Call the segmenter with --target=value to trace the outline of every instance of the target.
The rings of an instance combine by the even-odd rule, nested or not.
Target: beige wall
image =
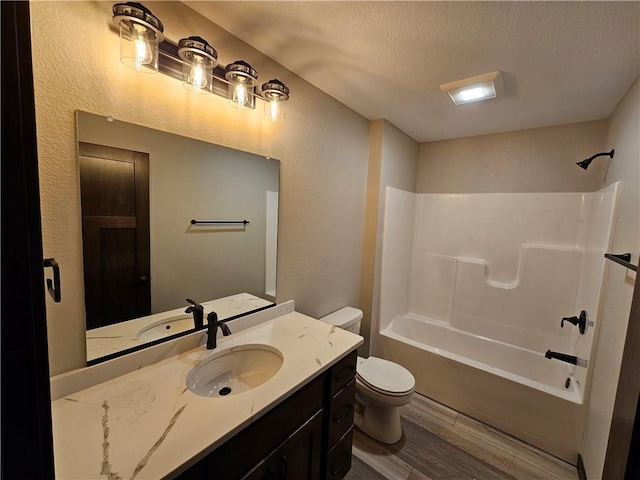
[[[363,249],[362,283],[360,301],[363,312],[363,321],[360,333],[365,336],[365,343],[361,349],[366,354],[371,349],[375,353],[375,347],[369,343],[375,340],[375,336],[370,334],[372,328],[377,328],[379,290],[382,230],[385,199],[384,194],[387,186],[414,192],[418,157],[418,143],[386,120],[378,120],[371,123],[368,178],[367,183],[367,200],[364,244]]]
[[[597,121],[487,135],[424,143],[420,145],[420,157],[416,187],[417,193],[472,193],[596,191],[600,186],[607,162],[600,158],[592,163],[588,171],[581,170],[575,163],[604,150],[606,121]]]
[[[62,270],[62,304],[47,303],[50,370],[52,375],[85,366],[84,312],[78,180],[74,112],[81,110],[234,148],[281,159],[280,233],[278,247],[278,301],[296,300],[296,309],[317,318],[346,304],[359,306],[369,128],[368,121],[178,2],[144,2],[165,23],[165,36],[174,41],[196,34],[205,38],[218,50],[220,63],[226,64],[241,58],[250,62],[264,80],[279,78],[289,86],[292,92],[285,123],[273,125],[263,120],[261,109],[245,112],[229,107],[225,99],[215,96],[202,97],[191,94],[177,81],[160,74],[150,75],[140,74],[122,65],[118,59],[119,37],[111,30],[112,2],[42,2],[31,3],[32,37],[44,256],[57,258]]]
[[[621,266],[609,263],[603,298],[602,320],[594,363],[586,426],[581,451],[588,479],[601,479],[614,405],[636,274]],[[606,149],[615,148],[615,156],[611,161],[605,181],[606,186],[619,180],[623,182],[613,243],[613,251],[617,253],[631,252],[633,264],[637,264],[640,250],[640,80],[635,83],[616,108],[607,122]]]

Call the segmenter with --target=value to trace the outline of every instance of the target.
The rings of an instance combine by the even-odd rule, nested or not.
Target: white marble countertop
[[[219,340],[217,350],[207,350],[203,346],[169,358],[111,380],[65,396],[52,402],[52,410],[55,470],[57,480],[121,479],[154,480],[171,477],[209,453],[278,403],[363,343],[363,338],[296,312],[292,312]],[[201,397],[186,389],[185,379],[189,371],[203,359],[225,349],[250,343],[265,344],[277,349],[283,354],[284,361],[278,373],[266,383],[246,392],[225,397]]]
[[[86,331],[87,359],[89,361],[148,343],[148,341],[138,340],[138,332],[145,327],[166,319],[178,316],[188,318],[192,316],[185,313],[185,309],[188,305],[185,301],[185,306],[175,309],[127,321],[93,329]],[[200,303],[204,308],[204,322],[206,326],[206,317],[209,312],[214,311],[218,314],[218,319],[222,320],[227,319],[273,305],[274,303],[248,293],[242,293]]]

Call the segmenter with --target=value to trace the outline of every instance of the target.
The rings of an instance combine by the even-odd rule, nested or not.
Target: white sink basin
[[[274,376],[280,369],[283,363],[283,357],[280,351],[268,345],[256,344],[247,344],[224,350],[207,358],[194,367],[187,376],[186,380],[187,388],[198,395],[207,397],[233,395],[245,392],[263,384]]]
[[[156,321],[145,326],[137,332],[137,339],[139,340],[148,342],[160,339],[186,331],[194,328],[194,321],[192,315],[177,315],[175,316],[169,317]]]

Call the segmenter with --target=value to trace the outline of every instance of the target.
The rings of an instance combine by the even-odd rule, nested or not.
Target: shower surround
[[[381,267],[379,317],[372,353],[404,365],[415,375],[417,391],[575,464],[581,440],[591,372],[589,366],[596,350],[601,289],[607,263],[603,256],[611,245],[618,195],[620,183],[592,193],[445,194],[416,194],[387,187]],[[560,325],[563,317],[579,316],[581,310],[588,311],[589,323],[583,336],[573,324]],[[578,356],[579,366],[543,357],[547,350]]]

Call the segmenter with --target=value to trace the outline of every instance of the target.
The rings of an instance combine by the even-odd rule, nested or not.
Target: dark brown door
[[[111,324],[151,314],[150,280],[149,199],[149,154],[80,142],[79,148],[85,291],[87,329]]]

